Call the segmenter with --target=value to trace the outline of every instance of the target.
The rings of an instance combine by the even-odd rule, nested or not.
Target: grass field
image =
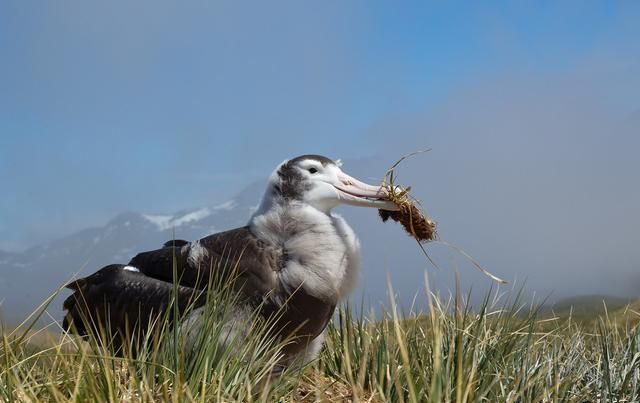
[[[5,328],[0,349],[0,400],[8,402],[108,401],[145,402],[165,401],[180,402],[239,401],[284,402],[297,401],[496,402],[632,402],[640,401],[640,330],[637,324],[638,310],[621,306],[598,317],[576,321],[569,315],[558,317],[542,314],[519,301],[499,301],[490,296],[479,307],[471,307],[458,300],[442,300],[433,296],[430,311],[418,317],[402,317],[394,306],[379,320],[369,320],[366,315],[352,312],[347,306],[341,308],[329,330],[325,347],[319,359],[302,370],[291,370],[276,378],[267,376],[278,360],[280,343],[265,336],[268,324],[255,319],[246,325],[252,329],[223,348],[214,342],[221,332],[220,321],[228,312],[221,300],[209,303],[200,334],[191,353],[185,347],[190,329],[158,323],[151,333],[158,343],[146,343],[134,358],[133,353],[116,358],[111,347],[91,339],[87,342],[48,330],[35,331],[26,324],[10,331]]]

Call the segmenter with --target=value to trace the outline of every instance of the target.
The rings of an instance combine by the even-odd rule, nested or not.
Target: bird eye
[[[318,172],[318,170],[316,168],[312,167],[308,169],[308,173],[309,172],[312,174],[314,174]]]

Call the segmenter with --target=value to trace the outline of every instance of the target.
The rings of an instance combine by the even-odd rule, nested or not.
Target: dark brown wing
[[[146,330],[151,322],[161,318],[173,319],[173,310],[169,310],[174,293],[173,284],[148,277],[141,273],[124,269],[125,265],[115,264],[107,266],[90,276],[73,282],[66,286],[75,292],[65,300],[63,306],[67,311],[63,323],[63,329],[82,335],[92,334],[100,336],[104,332],[112,336],[114,342],[118,344],[131,339],[140,330]],[[189,306],[194,307],[201,306],[205,300],[203,293],[190,288],[179,286],[177,290],[177,305],[179,313],[183,313]]]
[[[204,237],[197,242],[168,241],[163,248],[138,254],[128,263],[148,276],[166,282],[173,282],[174,272],[180,285],[202,289],[211,284],[215,286],[226,286],[233,279],[247,295],[256,296],[265,294],[275,287],[273,272],[281,269],[284,259],[282,251],[260,240],[252,234],[247,226]]]

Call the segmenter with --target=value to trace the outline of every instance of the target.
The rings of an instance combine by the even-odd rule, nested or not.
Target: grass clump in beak
[[[397,205],[399,209],[398,211],[380,210],[378,212],[383,222],[386,222],[389,218],[396,222],[400,222],[407,233],[419,242],[427,242],[437,239],[436,223],[429,217],[423,213],[419,207],[419,202],[408,195],[412,187],[403,187],[395,184],[395,177],[394,173],[395,169],[404,159],[416,154],[428,151],[429,150],[423,150],[403,156],[387,171],[383,180],[382,185],[388,193],[390,201]]]
[[[437,239],[436,223],[429,217],[424,215],[417,205],[417,202],[409,198],[407,195],[411,187],[408,187],[391,196],[391,200],[401,209],[399,211],[379,210],[379,215],[384,223],[390,218],[394,221],[399,222],[402,224],[406,232],[420,242],[427,242]]]

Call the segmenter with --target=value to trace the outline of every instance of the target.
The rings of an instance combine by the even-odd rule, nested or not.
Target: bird
[[[183,312],[189,306],[195,307],[190,316],[202,311],[212,284],[232,284],[237,297],[232,310],[235,322],[254,311],[266,319],[277,317],[272,328],[278,337],[292,339],[283,348],[282,368],[294,362],[309,362],[316,358],[321,350],[328,325],[338,304],[347,298],[357,282],[360,263],[360,242],[343,217],[332,211],[340,204],[394,211],[399,209],[391,200],[386,187],[367,184],[345,173],[341,162],[319,155],[309,154],[282,161],[271,174],[262,199],[245,226],[210,235],[194,241],[170,240],[158,249],[137,254],[126,264],[111,264],[86,277],[72,281],[65,286],[74,292],[62,303],[65,314],[62,326],[65,331],[83,336],[92,335],[91,326],[101,327],[122,344],[132,338],[131,329],[144,327],[164,313],[170,322],[175,320],[171,302],[174,295],[177,312]],[[219,264],[224,259],[227,265]]]

